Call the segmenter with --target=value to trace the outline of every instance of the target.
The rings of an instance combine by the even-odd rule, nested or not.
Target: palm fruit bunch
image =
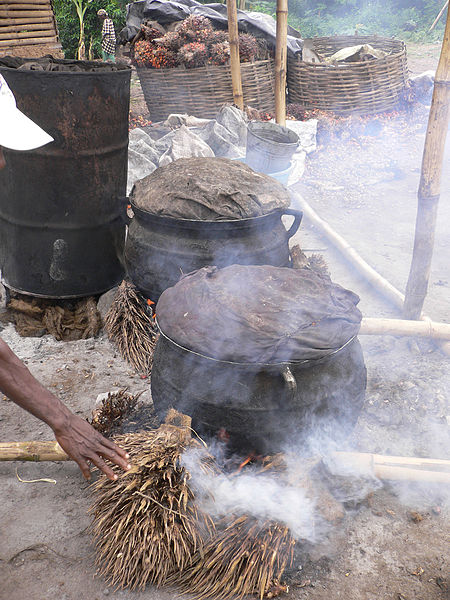
[[[209,48],[209,64],[216,65],[222,65],[227,63],[230,59],[230,46],[228,41],[213,43]]]
[[[194,42],[205,42],[213,30],[211,22],[208,18],[196,15],[191,15],[181,23],[177,30],[177,32],[185,43]]]
[[[250,62],[254,60],[258,57],[259,51],[259,46],[254,36],[244,33],[239,35],[239,54],[241,62]]]
[[[192,42],[181,47],[177,55],[178,64],[183,64],[187,68],[193,68],[203,66],[207,63],[208,59],[208,54],[207,47],[204,43],[196,42]]]

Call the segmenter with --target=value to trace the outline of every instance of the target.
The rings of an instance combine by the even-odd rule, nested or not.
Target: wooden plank
[[[31,0],[0,0],[0,5],[3,6],[10,5],[25,4],[29,4],[35,6],[41,5],[44,4],[51,4],[49,0],[35,0],[37,1]]]
[[[28,32],[19,32],[17,33],[0,33],[0,40],[6,40],[25,39],[31,36]],[[36,38],[39,37],[51,37],[55,34],[54,29],[50,31],[33,31],[32,35]]]
[[[0,3],[1,9],[10,10],[41,10],[45,8],[50,8],[51,10],[51,5],[49,1],[45,1],[38,3],[27,2],[23,0],[19,3]]]
[[[12,44],[17,41],[22,40],[27,40],[31,36],[26,32],[24,33],[14,34],[10,34],[4,35],[0,34],[0,43],[3,42],[6,44]],[[38,38],[42,39],[40,43],[46,43],[46,39],[55,37],[56,40],[56,35],[51,31],[47,31],[43,32],[33,32],[33,39]]]
[[[49,38],[33,38],[13,40],[0,40],[0,50],[4,51],[5,48],[11,47],[33,45],[39,44],[44,45],[55,44],[59,41],[56,36]]]
[[[13,18],[17,17],[26,18],[31,17],[29,18],[40,17],[53,17],[53,13],[51,10],[27,11],[20,11],[2,10],[2,6],[0,4],[0,18]]]
[[[51,30],[55,32],[55,28],[52,22],[41,24],[19,25],[14,25],[0,28],[0,39],[5,39],[2,34],[14,33],[34,31],[42,31]],[[10,35],[9,37],[14,37]]]
[[[24,25],[42,23],[53,23],[53,17],[40,17],[38,18],[30,18],[4,19],[0,21],[0,32],[2,29],[2,27],[8,27],[14,25]]]

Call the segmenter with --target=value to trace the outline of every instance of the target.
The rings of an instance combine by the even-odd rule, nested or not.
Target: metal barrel
[[[119,67],[117,71],[102,67],[100,62],[97,70],[76,72],[19,70],[0,66],[0,70],[16,98],[18,108],[51,135],[55,141],[33,151],[20,152],[4,149],[6,167],[0,173],[0,262],[3,283],[13,290],[41,297],[56,298],[78,297],[97,294],[109,289],[123,278],[122,260],[125,237],[125,225],[119,198],[125,196],[127,175],[128,123],[131,70],[127,67]]]

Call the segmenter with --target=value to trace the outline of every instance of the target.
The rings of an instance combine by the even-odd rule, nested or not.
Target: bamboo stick
[[[450,483],[450,460],[394,456],[388,456],[368,453],[348,452],[333,452],[330,456],[337,466],[347,471],[359,473],[367,473],[381,479],[394,480],[400,480],[421,481],[443,483]]]
[[[437,24],[448,5],[449,4],[449,0],[446,0],[445,4],[443,6],[440,11],[435,20],[428,31],[428,33],[432,31]]]
[[[332,229],[330,225],[318,215],[306,201],[299,195],[293,194],[297,203],[300,207],[306,217],[329,239],[351,264],[357,268],[372,285],[378,289],[397,307],[401,309],[403,307],[404,297],[394,286],[380,275],[369,265],[364,261],[361,257],[345,239]]]
[[[54,461],[69,460],[68,456],[56,441],[30,441],[26,442],[12,442],[0,443],[0,461]]]
[[[239,109],[243,110],[244,106],[240,63],[239,50],[238,30],[237,13],[236,0],[227,0],[228,31],[229,35],[230,53],[230,65],[231,69],[233,93],[234,103]]]
[[[377,318],[363,318],[361,324],[359,334],[364,335],[377,335],[382,334],[398,336],[403,336],[426,337],[436,339],[450,340],[450,324],[434,322],[430,320],[416,321],[411,321],[399,319]]]
[[[301,208],[305,216],[341,253],[358,271],[363,276],[395,306],[402,309],[404,304],[404,295],[385,279],[380,275],[365,261],[360,256],[350,245],[345,239],[332,229],[330,225],[318,215],[306,201],[300,195],[290,192],[295,204]],[[439,341],[439,347],[441,351],[450,356],[450,342],[444,341]],[[421,320],[430,320],[425,314],[421,314]]]
[[[275,119],[277,124],[284,126],[286,125],[286,84],[287,62],[287,27],[288,5],[288,0],[277,0],[276,19],[276,42],[275,65]]]
[[[445,32],[439,61],[435,76],[433,96],[430,111],[423,155],[421,176],[418,193],[418,205],[413,253],[410,271],[406,289],[403,316],[409,319],[416,319],[420,317],[427,292],[433,252],[437,212],[440,195],[442,165],[450,111],[450,11],[448,11]]]

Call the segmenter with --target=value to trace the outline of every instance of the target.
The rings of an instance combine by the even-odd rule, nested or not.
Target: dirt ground
[[[345,521],[314,546],[299,545],[293,569],[288,575],[292,600],[443,600],[449,597],[449,557],[450,487],[386,484],[371,486],[369,494],[361,492],[357,501],[349,493]],[[426,124],[426,110],[420,109],[412,120],[385,124],[372,136],[358,134],[330,139],[309,157],[306,172],[294,193],[300,193],[367,261],[400,290],[404,290],[408,274],[413,240],[417,190]],[[174,592],[147,587],[143,592],[114,591],[95,575],[94,552],[88,530],[90,491],[75,463],[22,463],[4,462],[0,466],[0,600],[101,600],[108,597],[118,600],[172,600]],[[365,405],[348,445],[358,451],[450,459],[449,358],[428,342],[410,338],[361,336],[368,373],[368,387]],[[105,336],[78,342],[56,342],[52,337],[20,338],[9,324],[0,333],[33,372],[77,414],[89,416],[98,394],[126,387],[131,393],[144,392],[139,401],[150,407],[149,379],[144,379],[120,358]],[[361,295],[360,308],[365,316],[399,316],[397,311],[373,290],[305,219],[292,243],[299,243],[306,254],[321,253],[327,262],[333,279]],[[449,322],[449,292],[450,142],[445,157],[435,250],[425,312],[435,320]],[[0,441],[53,439],[48,428],[4,398],[0,400]],[[439,46],[413,47],[410,52],[410,70],[417,73],[436,66]],[[19,481],[52,478],[56,483]],[[140,95],[132,92],[137,105]]]

